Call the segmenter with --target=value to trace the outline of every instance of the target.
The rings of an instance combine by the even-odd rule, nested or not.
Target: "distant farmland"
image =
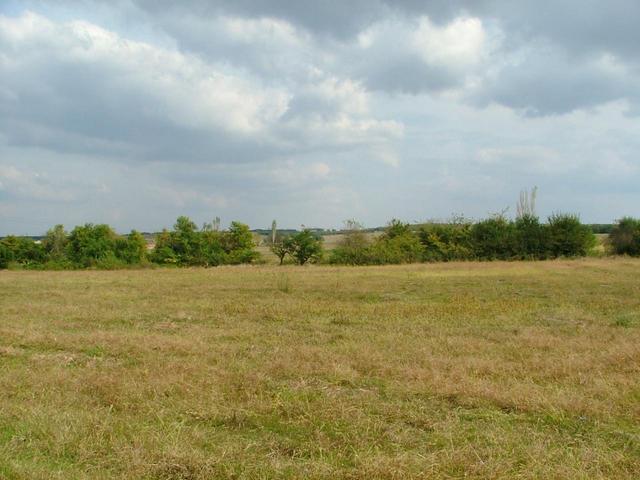
[[[537,262],[452,263],[378,267],[327,267],[224,266],[217,268],[54,272],[0,271],[0,479],[28,479],[397,478],[584,478],[636,479],[640,469],[640,260],[617,258]]]

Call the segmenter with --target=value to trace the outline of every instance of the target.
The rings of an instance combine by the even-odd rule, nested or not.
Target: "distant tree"
[[[424,260],[429,262],[436,261],[443,261],[466,260],[472,259],[474,255],[471,236],[472,226],[472,222],[459,215],[452,217],[449,223],[428,223],[422,226],[418,233],[421,242],[424,247]]]
[[[586,256],[596,243],[596,239],[590,227],[581,223],[578,215],[557,213],[549,216],[547,229],[548,235],[549,249],[552,257],[567,257]]]
[[[105,261],[115,257],[115,247],[117,236],[110,226],[105,224],[95,225],[89,223],[82,226],[75,227],[69,235],[67,247],[67,255],[71,261],[80,266],[87,267],[96,265],[101,261]]]
[[[476,257],[481,260],[508,260],[514,258],[516,247],[516,232],[514,224],[501,215],[495,215],[494,217],[483,220],[474,224],[471,228],[471,236],[474,252]]]
[[[147,251],[146,241],[143,235],[136,230],[132,230],[128,236],[124,237],[119,237],[116,241],[116,256],[121,260],[128,264],[137,264],[141,263],[145,260]]]
[[[154,262],[160,264],[175,265],[179,263],[179,258],[173,248],[171,232],[164,228],[156,237],[155,242],[155,246],[149,258]]]
[[[272,222],[271,233],[271,244],[275,244],[277,235],[277,224],[275,218]]]
[[[329,262],[336,264],[363,265],[371,262],[371,253],[369,249],[371,243],[365,232],[363,231],[363,227],[360,223],[353,219],[349,219],[344,222],[343,232],[337,245],[330,253]]]
[[[61,260],[65,258],[66,254],[66,247],[68,243],[68,236],[63,225],[59,224],[47,231],[44,239],[42,240],[42,244],[50,260]]]
[[[518,217],[515,222],[515,257],[521,259],[536,259],[541,260],[548,257],[550,248],[549,243],[548,227],[540,222],[538,217],[526,214]]]
[[[310,230],[305,228],[304,230],[289,237],[291,244],[291,254],[296,260],[299,265],[303,265],[310,261],[315,261],[320,259],[323,252],[321,239],[316,237]]]
[[[248,225],[233,220],[227,233],[226,247],[228,252],[235,250],[253,249],[254,245],[253,235]]]
[[[293,244],[291,237],[285,237],[280,239],[276,238],[276,241],[270,245],[271,251],[277,256],[279,260],[279,264],[282,265],[286,256],[293,254],[294,249]]]
[[[13,253],[4,243],[0,242],[0,269],[6,269],[11,261],[13,261]]]
[[[232,222],[228,231],[224,233],[224,247],[228,256],[227,259],[228,263],[236,264],[241,263],[250,263],[258,258],[258,252],[254,251],[255,244],[252,233],[248,225],[236,221]]]
[[[196,224],[186,216],[179,216],[174,225],[174,231],[170,233],[170,245],[177,258],[179,263],[183,265],[197,265],[202,263],[201,239]]]
[[[609,236],[609,242],[615,254],[624,254],[632,256],[640,256],[640,219],[636,219],[629,217],[624,217],[615,224]]]
[[[526,190],[521,191],[520,194],[519,200],[516,206],[516,218],[529,217],[536,217],[536,213],[535,209],[537,194],[537,187],[535,187],[529,192]]]
[[[385,230],[384,235],[387,239],[391,239],[411,233],[411,229],[409,224],[401,221],[397,219],[392,219]]]

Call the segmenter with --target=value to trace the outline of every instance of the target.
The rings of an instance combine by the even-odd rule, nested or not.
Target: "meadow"
[[[323,478],[327,479],[494,478],[636,479],[640,474],[640,261],[619,257],[537,262],[470,262],[371,267],[224,266],[216,268],[172,268],[106,271],[0,271],[0,479],[108,479]]]

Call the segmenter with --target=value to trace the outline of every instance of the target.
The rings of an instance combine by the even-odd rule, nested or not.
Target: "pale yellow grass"
[[[639,478],[640,467],[640,261],[620,259],[528,263],[468,263],[379,267],[225,267],[213,269],[153,270],[102,272],[0,272],[0,479],[128,478],[189,479],[235,478]]]

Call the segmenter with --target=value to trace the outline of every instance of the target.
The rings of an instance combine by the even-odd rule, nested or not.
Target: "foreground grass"
[[[0,272],[0,479],[139,478],[162,479],[259,478],[638,478],[640,471],[640,261],[609,259],[566,262],[457,264],[352,268],[240,267],[174,270],[100,272]]]

